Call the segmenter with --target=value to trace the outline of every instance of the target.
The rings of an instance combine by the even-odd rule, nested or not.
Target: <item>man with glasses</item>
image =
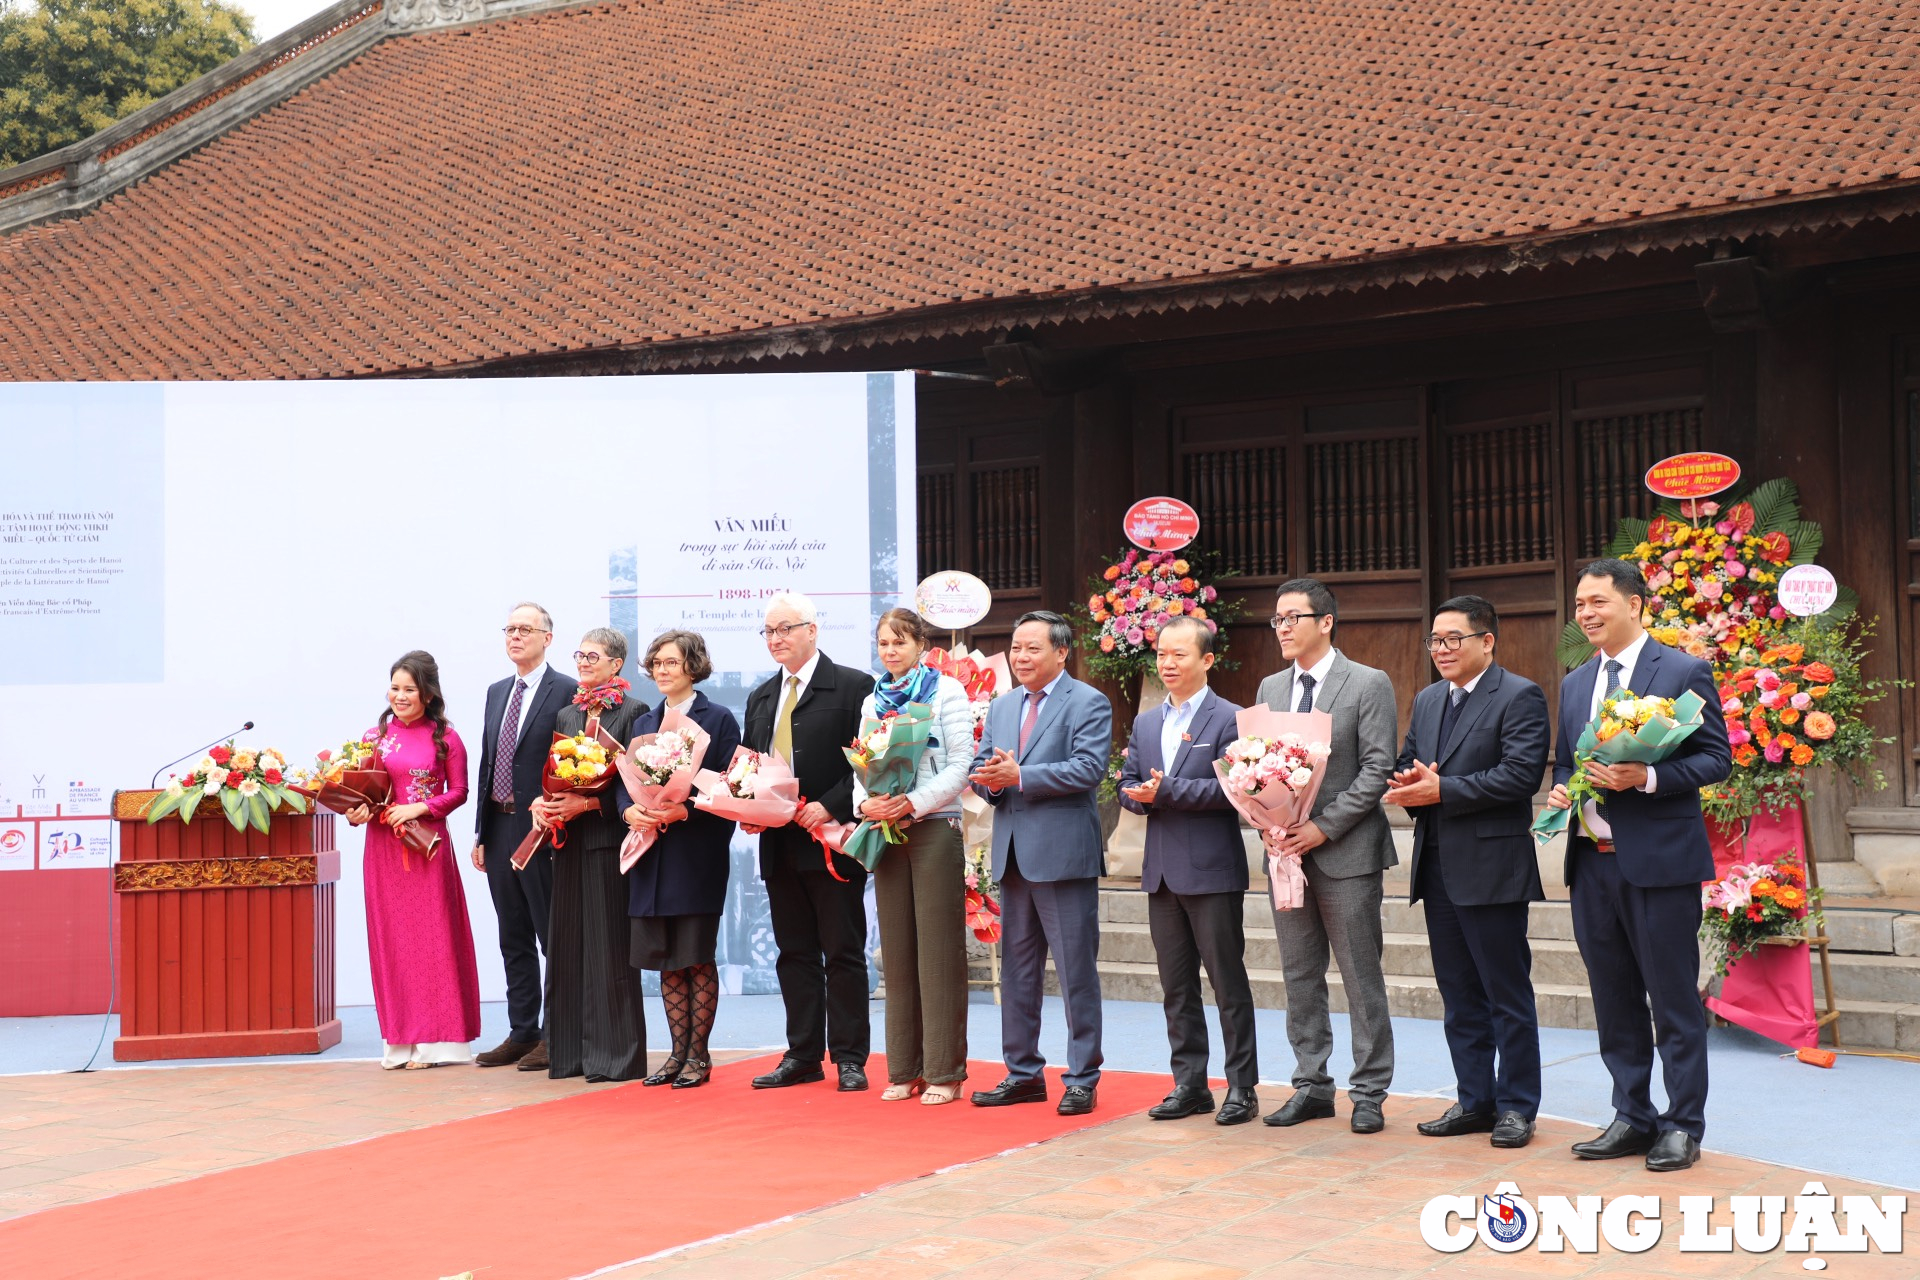
[[[1329,955],[1338,963],[1348,1007],[1354,1064],[1349,1081],[1354,1133],[1376,1133],[1385,1126],[1381,1106],[1393,1073],[1393,1044],[1382,963],[1383,871],[1398,861],[1381,799],[1391,782],[1398,714],[1391,682],[1384,672],[1352,661],[1333,647],[1338,607],[1332,591],[1313,578],[1286,581],[1278,588],[1273,625],[1287,669],[1266,677],[1257,693],[1261,703],[1282,712],[1324,711],[1332,715],[1331,747],[1310,821],[1294,828],[1276,845],[1280,852],[1300,858],[1307,884],[1303,906],[1274,913],[1287,999],[1287,1031],[1296,1056],[1292,1097],[1262,1121],[1272,1127],[1335,1116],[1333,1081],[1326,1068],[1333,1048],[1327,979]]]
[[[1414,699],[1410,724],[1385,802],[1405,807],[1415,822],[1409,903],[1423,900],[1434,971],[1444,1005],[1444,1028],[1456,1076],[1457,1101],[1441,1116],[1416,1127],[1432,1138],[1487,1133],[1494,1147],[1520,1148],[1531,1140],[1541,1095],[1540,1050],[1528,938],[1528,903],[1545,899],[1530,829],[1533,796],[1543,782],[1549,746],[1549,709],[1540,687],[1494,662],[1499,620],[1491,602],[1470,594],[1442,602],[1433,620],[1427,648],[1442,681],[1428,685]]]
[[[528,1072],[548,1070],[549,1059],[544,1035],[542,957],[547,948],[552,882],[551,853],[544,848],[520,871],[512,869],[511,855],[531,829],[531,804],[541,796],[542,775],[558,712],[570,703],[578,683],[545,664],[553,633],[551,616],[541,605],[525,601],[512,609],[503,630],[507,655],[516,671],[488,688],[477,792],[477,831],[472,863],[486,873],[496,913],[507,991],[509,1033],[500,1045],[475,1056],[479,1067],[515,1065]]]
[[[868,1089],[864,1067],[870,1051],[864,891],[868,874],[855,860],[827,852],[810,834],[827,821],[848,822],[853,818],[853,776],[843,750],[858,736],[863,701],[875,683],[868,673],[837,665],[819,651],[816,608],[804,594],[782,592],[770,598],[761,635],[779,669],[748,696],[744,739],[751,750],[777,752],[793,766],[805,803],[792,823],[761,834],[760,870],[767,889],[777,952],[776,970],[786,1011],[788,1050],[773,1071],[753,1079],[754,1088],[779,1088],[824,1080],[823,1057],[832,1056],[841,1092]]]

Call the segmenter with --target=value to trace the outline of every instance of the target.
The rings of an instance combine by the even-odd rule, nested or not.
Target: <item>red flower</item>
[[[267,784],[274,785],[280,784],[283,780],[283,776],[280,770],[274,769],[268,769],[263,776],[264,780]]]
[[[1758,539],[1762,556],[1766,560],[1775,564],[1785,563],[1791,555],[1791,543],[1785,533],[1776,530],[1763,535]]]
[[[242,772],[235,770],[227,772],[225,784],[230,787],[237,787],[245,780],[245,776]]]
[[[209,754],[216,764],[224,766],[230,762],[233,753],[229,747],[223,745],[212,748]]]

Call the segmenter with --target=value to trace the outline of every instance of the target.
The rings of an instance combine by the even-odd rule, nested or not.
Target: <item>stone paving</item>
[[[1712,1153],[1687,1174],[1655,1176],[1633,1161],[1581,1165],[1567,1154],[1566,1145],[1593,1132],[1585,1126],[1549,1119],[1525,1152],[1495,1152],[1482,1137],[1424,1140],[1412,1127],[1446,1105],[1432,1098],[1394,1097],[1381,1135],[1354,1136],[1341,1117],[1277,1131],[1257,1124],[1222,1130],[1205,1117],[1161,1124],[1136,1115],[647,1261],[609,1267],[606,1278],[889,1280],[893,1277],[992,1277],[996,1280],[1203,1280],[1279,1276],[1352,1280],[1475,1272],[1553,1276],[1807,1275],[1801,1254],[1681,1253],[1677,1197],[1717,1196],[1716,1224],[1727,1221],[1726,1197],[1747,1192],[1792,1198],[1813,1174]],[[0,1216],[12,1216],[408,1129],[605,1087],[498,1069],[383,1073],[363,1062],[0,1077]],[[1477,1244],[1460,1255],[1439,1255],[1419,1238],[1419,1211],[1432,1195],[1488,1193],[1502,1180],[1518,1182],[1521,1194],[1659,1195],[1666,1209],[1664,1237],[1649,1253],[1494,1253]],[[1826,1276],[1900,1280],[1920,1276],[1920,1239],[1900,1256],[1824,1254]],[[1850,1178],[1825,1177],[1832,1195],[1890,1193]]]

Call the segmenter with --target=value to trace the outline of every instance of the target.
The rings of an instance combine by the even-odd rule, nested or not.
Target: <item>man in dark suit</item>
[[[1084,1115],[1094,1110],[1101,1063],[1102,1009],[1098,969],[1098,878],[1103,868],[1103,844],[1095,794],[1108,765],[1113,713],[1107,696],[1066,674],[1065,665],[1073,640],[1071,625],[1056,612],[1032,611],[1017,619],[1008,650],[1009,670],[1020,687],[993,700],[969,780],[994,809],[992,871],[1002,888],[1002,1038],[1007,1075],[996,1088],[972,1093],[972,1104],[989,1107],[1047,1100],[1039,1042],[1047,956],[1051,950],[1065,1005],[1069,1044],[1060,1115]]]
[[[1580,570],[1573,616],[1597,654],[1563,679],[1550,804],[1567,809],[1577,741],[1608,693],[1625,688],[1640,696],[1678,697],[1690,690],[1702,698],[1702,725],[1659,765],[1587,763],[1585,770],[1604,796],[1570,821],[1565,867],[1576,938],[1590,981],[1603,1060],[1614,1082],[1615,1120],[1599,1137],[1571,1148],[1582,1159],[1607,1159],[1646,1153],[1646,1167],[1656,1173],[1683,1170],[1698,1160],[1708,1086],[1705,1013],[1696,990],[1702,883],[1716,874],[1700,805],[1699,788],[1723,782],[1731,767],[1731,749],[1710,664],[1652,639],[1641,624],[1650,592],[1637,566],[1618,559],[1601,559]],[[1656,1041],[1669,1105],[1657,1114],[1649,1097]]]
[[[1443,1001],[1445,1032],[1455,1070],[1458,1100],[1440,1118],[1417,1125],[1423,1135],[1438,1137],[1490,1132],[1494,1147],[1522,1148],[1531,1140],[1541,1095],[1541,1063],[1528,934],[1528,903],[1545,899],[1530,829],[1533,796],[1544,778],[1550,739],[1548,706],[1541,688],[1495,663],[1499,619],[1492,603],[1478,596],[1458,596],[1438,606],[1427,647],[1442,680],[1419,691],[1386,803],[1404,806],[1415,818],[1410,903],[1423,899],[1434,971]]]
[[[479,1067],[515,1065],[526,1071],[546,1071],[549,1065],[543,1030],[541,957],[547,945],[552,878],[551,853],[543,848],[523,870],[513,870],[510,857],[531,829],[531,805],[541,794],[542,775],[557,715],[577,691],[577,682],[546,666],[546,654],[553,636],[551,616],[539,604],[516,604],[503,629],[515,674],[493,684],[488,691],[477,786],[475,867],[485,871],[496,914],[506,979],[510,1028],[506,1040],[474,1058]]]
[[[818,649],[817,613],[809,598],[794,592],[771,597],[762,635],[779,669],[748,696],[744,740],[752,750],[777,752],[792,764],[806,802],[792,823],[761,834],[760,870],[767,889],[777,951],[776,969],[786,1010],[788,1048],[777,1068],[752,1080],[754,1088],[778,1088],[824,1080],[822,1061],[830,1053],[842,1092],[869,1088],[864,1069],[870,1050],[864,890],[868,874],[855,860],[827,852],[810,834],[827,821],[847,822],[853,818],[853,776],[843,750],[859,733],[862,703],[874,684],[869,673],[836,665]],[[828,856],[844,881],[828,873]]]
[[[1175,1089],[1147,1114],[1156,1121],[1176,1119],[1215,1110],[1208,1082],[1209,1044],[1199,974],[1203,961],[1216,998],[1222,1028],[1228,1091],[1215,1122],[1224,1125],[1247,1123],[1258,1116],[1254,1003],[1244,961],[1244,913],[1249,874],[1238,818],[1212,767],[1235,737],[1238,706],[1211,693],[1207,681],[1214,659],[1212,630],[1199,619],[1181,617],[1162,629],[1156,640],[1156,668],[1168,694],[1166,702],[1141,714],[1134,724],[1119,784],[1121,805],[1147,817],[1142,881],[1162,987]]]

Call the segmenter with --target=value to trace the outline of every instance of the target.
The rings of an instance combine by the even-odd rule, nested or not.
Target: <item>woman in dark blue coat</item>
[[[627,825],[637,830],[658,827],[658,838],[629,873],[632,965],[659,971],[662,996],[672,1035],[671,1057],[642,1083],[688,1089],[704,1084],[711,1074],[709,1039],[717,1009],[718,985],[715,951],[729,875],[730,843],[736,823],[696,808],[691,802],[650,810],[634,804],[622,785],[616,799]],[[678,710],[710,735],[702,767],[724,773],[743,738],[733,714],[694,688],[713,672],[704,641],[697,633],[675,630],[656,637],[645,652],[644,666],[663,694],[659,706],[635,720],[629,732],[633,737],[658,731],[667,712]]]

